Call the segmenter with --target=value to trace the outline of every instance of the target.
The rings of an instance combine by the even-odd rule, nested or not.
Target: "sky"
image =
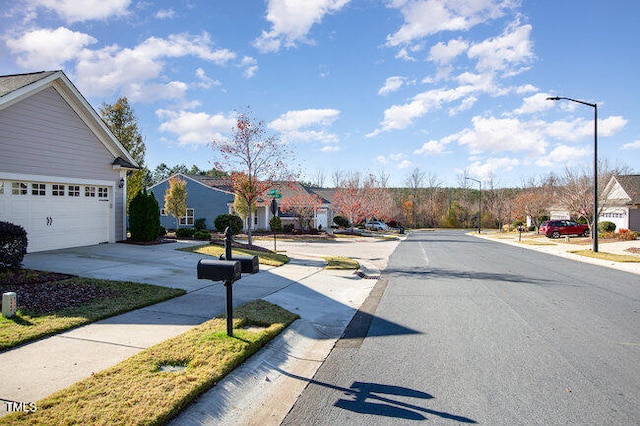
[[[598,156],[614,165],[627,166],[640,174],[640,49],[639,2],[635,0],[264,0],[219,1],[203,0],[23,0],[19,2],[0,0],[0,75],[62,69],[95,109],[126,95],[135,113],[146,145],[145,165],[151,169],[162,163],[212,169],[215,157],[210,141],[230,137],[237,113],[249,110],[296,153],[290,164],[301,171],[304,180],[332,185],[334,171],[366,173],[388,177],[388,186],[403,186],[416,168],[443,186],[459,186],[462,174],[498,186],[519,186],[525,180],[563,172],[565,167],[593,167],[594,107],[570,101],[548,101],[548,97],[560,96],[598,105]]]

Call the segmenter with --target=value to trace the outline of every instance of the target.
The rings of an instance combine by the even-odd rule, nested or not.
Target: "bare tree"
[[[326,175],[324,169],[316,169],[316,171],[313,177],[314,181],[313,180],[313,184],[319,188],[324,188],[325,183],[326,179]]]
[[[332,173],[332,180],[333,188],[339,188],[343,186],[345,182],[345,172],[341,170],[337,169],[334,169]]]

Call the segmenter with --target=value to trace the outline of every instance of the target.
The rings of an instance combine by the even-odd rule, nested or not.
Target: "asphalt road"
[[[640,425],[640,283],[635,275],[468,236],[459,231],[413,232],[393,253],[379,283],[384,290],[378,305],[370,303],[363,313],[347,339],[340,340],[283,422],[287,425],[346,425],[413,424],[422,420],[430,424],[547,425],[585,424],[592,425]],[[369,319],[370,328],[361,327]]]

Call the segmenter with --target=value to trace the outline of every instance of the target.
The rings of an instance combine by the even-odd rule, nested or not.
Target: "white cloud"
[[[236,122],[236,118],[233,114],[225,115],[221,113],[214,115],[210,115],[202,112],[198,113],[183,111],[177,111],[162,109],[157,109],[156,114],[162,122],[159,128],[160,131],[172,133],[177,136],[177,141],[180,146],[193,145],[205,145],[211,143],[214,138],[225,138],[224,134],[228,134]]]
[[[450,63],[457,57],[466,51],[469,47],[469,43],[460,39],[449,40],[447,44],[440,42],[433,46],[430,50],[429,60],[437,63],[441,65],[445,65]]]
[[[238,66],[245,69],[243,73],[246,78],[252,78],[257,72],[258,68],[257,61],[254,57],[244,56],[242,60]]]
[[[397,168],[401,170],[406,169],[407,169],[413,166],[413,164],[411,161],[407,160],[403,160],[400,164],[398,164]]]
[[[266,19],[271,23],[271,31],[262,31],[262,35],[254,41],[254,46],[262,52],[271,52],[278,51],[282,46],[289,47],[295,46],[297,42],[307,41],[307,35],[314,24],[319,24],[324,16],[338,11],[351,0],[268,0]]]
[[[538,93],[524,99],[521,107],[512,112],[517,115],[525,114],[529,114],[550,109],[553,106],[551,102],[546,99],[550,95],[546,93]]]
[[[477,59],[476,70],[481,72],[488,71],[503,71],[508,75],[512,75],[522,71],[517,67],[526,63],[533,59],[532,42],[530,41],[531,25],[511,25],[506,29],[502,35],[472,45],[468,50],[467,54],[470,59]]]
[[[464,0],[456,1],[434,0],[396,0],[390,2],[389,7],[400,9],[404,19],[404,24],[397,32],[387,37],[387,45],[396,46],[414,41],[442,31],[465,31],[478,24],[502,16],[508,8],[513,7],[516,2],[509,0]]]
[[[521,164],[521,162],[517,159],[504,157],[502,158],[489,158],[483,163],[476,161],[469,165],[467,169],[468,174],[472,175],[479,176],[481,180],[487,180],[491,177],[497,175],[501,171],[509,171]]]
[[[622,149],[626,149],[624,150],[631,149],[640,149],[640,140],[636,140],[636,141],[629,143],[623,145]]]
[[[406,77],[397,76],[393,76],[387,78],[383,87],[379,89],[378,94],[383,96],[396,91],[400,89],[406,80]]]
[[[430,140],[422,145],[422,147],[412,152],[417,155],[422,155],[439,156],[452,152],[446,150],[447,143],[442,141]]]
[[[219,80],[215,80],[207,76],[205,72],[202,68],[197,68],[195,72],[196,77],[201,81],[195,85],[200,88],[207,89],[213,86],[220,86],[223,84]]]
[[[174,17],[176,12],[172,9],[162,9],[157,12],[156,11],[155,17],[158,19],[170,19]]]
[[[16,55],[16,62],[22,67],[30,69],[60,69],[65,62],[76,59],[86,46],[96,43],[96,39],[87,34],[70,30],[64,27],[60,27],[56,29],[41,29],[30,31],[15,39],[7,38],[6,44],[13,55]]]
[[[540,122],[523,122],[515,118],[509,118],[481,117],[477,116],[472,119],[473,128],[468,128],[458,133],[455,137],[459,144],[466,146],[472,155],[487,152],[516,152],[528,155],[535,156],[544,154],[547,144],[543,137]]]
[[[28,0],[29,5],[36,8],[41,7],[54,11],[59,16],[68,23],[105,19],[114,16],[122,16],[128,14],[128,8],[132,0],[33,0]]]
[[[339,117],[340,111],[333,109],[308,109],[304,110],[290,111],[282,115],[277,119],[268,124],[268,127],[282,133],[283,141],[288,142],[297,141],[304,142],[317,141],[323,144],[331,144],[335,147],[338,141],[338,136],[327,131],[325,128],[329,126]]]
[[[564,165],[579,161],[591,153],[590,148],[564,145],[559,145],[544,156],[539,158],[536,164],[540,166],[545,166]]]
[[[337,145],[326,145],[328,146],[323,146],[321,149],[322,152],[337,152],[342,150],[342,147],[341,147]]]
[[[621,130],[626,126],[627,121],[624,117],[618,116],[611,116],[603,120],[598,120],[598,136],[611,136]]]
[[[594,135],[594,125],[593,120],[579,118],[570,121],[566,120],[561,120],[547,123],[544,130],[546,134],[558,140],[575,141],[585,138],[592,138]],[[623,129],[626,125],[627,121],[624,117],[618,116],[612,116],[605,119],[598,119],[598,137],[602,136],[606,137],[611,136]]]

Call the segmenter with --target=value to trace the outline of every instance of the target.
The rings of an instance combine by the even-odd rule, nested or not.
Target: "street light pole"
[[[594,160],[593,169],[594,169],[593,206],[592,236],[593,246],[592,250],[594,253],[598,252],[598,151],[597,134],[598,136],[597,123],[598,119],[597,108],[597,103],[590,103],[566,97],[548,97],[547,100],[557,101],[560,100],[567,100],[573,102],[582,104],[594,108],[594,155],[593,162]]]
[[[478,213],[478,221],[477,219],[478,234],[482,233],[481,232],[481,199],[482,189],[481,182],[480,180],[468,177],[465,177],[465,180],[472,180],[478,183],[479,185],[479,192]]]

